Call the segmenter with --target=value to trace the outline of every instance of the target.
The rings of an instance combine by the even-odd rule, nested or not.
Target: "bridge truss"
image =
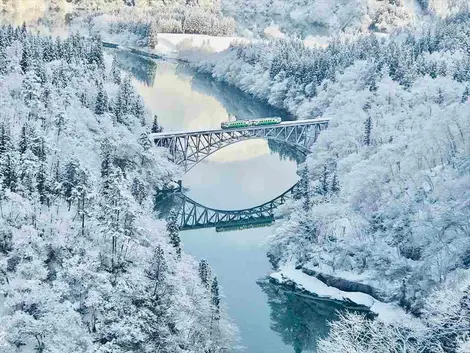
[[[256,207],[240,210],[221,210],[207,207],[194,201],[183,194],[177,194],[183,200],[178,212],[178,219],[180,230],[186,230],[217,227],[228,227],[241,226],[266,222],[272,222],[274,219],[274,209],[283,204],[294,194],[299,185],[299,182],[288,190],[274,199]]]
[[[249,127],[236,129],[226,129],[180,132],[167,132],[151,134],[150,138],[155,142],[156,146],[164,147],[168,148],[175,163],[183,166],[185,173],[192,168],[198,163],[220,149],[237,142],[250,139],[255,139],[259,138],[276,140],[282,142],[292,145],[304,152],[308,153],[313,143],[316,142],[320,132],[328,127],[328,119],[319,119],[282,122],[281,124]]]

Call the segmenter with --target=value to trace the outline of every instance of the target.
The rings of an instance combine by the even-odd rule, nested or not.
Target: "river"
[[[324,336],[328,330],[327,322],[336,318],[341,306],[330,301],[315,300],[299,296],[267,281],[266,276],[272,271],[266,255],[267,240],[274,232],[273,226],[226,232],[218,232],[213,228],[184,231],[180,234],[184,250],[198,259],[206,259],[219,279],[224,295],[223,301],[231,317],[240,330],[240,345],[243,352],[254,353],[315,352],[317,338]],[[285,119],[290,119],[283,112],[277,111],[245,95],[237,90],[193,72],[184,65],[162,61],[154,62],[122,52],[117,55],[121,68],[133,74],[133,83],[153,113],[157,115],[160,122],[167,130],[178,130],[220,127],[220,123],[229,119],[229,114],[246,119],[281,115]],[[226,210],[247,208],[258,205],[274,198],[288,189],[298,181],[297,164],[293,157],[281,147],[281,154],[272,150],[274,146],[263,140],[251,140],[229,146],[217,152],[198,164],[184,176],[183,185],[186,195],[204,206]]]

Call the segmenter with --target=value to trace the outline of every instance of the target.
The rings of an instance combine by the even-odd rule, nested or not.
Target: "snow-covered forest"
[[[44,11],[68,11],[70,24],[90,36],[70,35],[66,40],[32,35],[25,28],[0,27],[0,352],[168,352],[228,353],[236,340],[236,330],[226,314],[217,278],[206,261],[198,262],[183,252],[175,212],[165,221],[155,217],[155,194],[181,178],[181,171],[168,160],[168,151],[154,147],[147,134],[162,130],[133,88],[130,78],[119,71],[116,60],[103,52],[100,33],[118,44],[145,46],[157,52],[164,33],[204,34],[218,36],[244,35],[243,42],[235,42],[225,51],[213,53],[205,36],[200,49],[178,43],[174,51],[193,68],[302,120],[320,117],[331,119],[299,170],[300,186],[293,198],[277,210],[277,217],[267,256],[280,277],[292,269],[347,292],[364,292],[376,301],[398,306],[402,315],[385,317],[383,312],[375,319],[352,312],[331,323],[330,334],[318,342],[318,353],[371,352],[470,352],[470,2],[466,0],[292,0],[52,0],[44,2],[0,0],[0,11],[25,11],[38,6]],[[314,332],[305,326],[326,328],[324,322],[313,322],[286,307],[286,321],[294,315],[296,334]],[[319,47],[304,39],[313,33],[328,36],[327,47]],[[270,140],[271,151],[280,151],[283,158],[296,154]],[[291,339],[284,325],[274,326],[280,335]],[[273,306],[287,301],[271,296]],[[279,38],[269,39],[268,27]]]
[[[325,49],[309,49],[301,41],[290,39],[235,45],[225,52],[214,54],[189,50],[180,54],[196,68],[291,113],[301,119],[323,116],[331,119],[328,130],[324,131],[300,172],[303,179],[302,191],[279,212],[286,218],[277,225],[276,234],[271,240],[270,259],[276,269],[291,264],[323,278],[344,279],[365,285],[369,294],[382,301],[399,303],[404,309],[420,319],[384,323],[380,317],[372,322],[351,314],[333,325],[330,337],[322,342],[322,352],[441,352],[467,352],[469,348],[470,232],[470,121],[469,117],[470,75],[470,13],[463,12],[454,16],[434,21],[418,29],[412,28],[395,32],[388,38],[381,39],[372,34],[348,40],[335,40]]]
[[[174,6],[170,7],[160,6],[162,7],[148,8],[144,9],[127,7],[115,12],[98,16],[93,14],[84,20],[81,17],[77,22],[82,23],[82,27],[90,28],[93,31],[105,34],[112,39],[121,43],[137,44],[154,49],[158,42],[158,33],[176,33],[199,34],[218,36],[223,36],[232,35],[235,31],[235,23],[233,19],[224,16],[218,11],[205,9],[200,7],[184,6]]]
[[[178,179],[179,171],[167,159],[165,150],[155,149],[146,134],[159,130],[126,76],[122,75],[112,59],[104,55],[99,38],[86,39],[75,34],[64,40],[31,35],[24,28],[0,27],[0,352],[157,352],[225,352],[232,346],[235,332],[224,311],[217,279],[205,261],[198,263],[182,251],[174,213],[167,221],[157,220],[152,209],[155,192]]]
[[[271,26],[277,26],[285,33],[291,35],[299,35],[303,37],[311,35],[331,35],[340,32],[351,33],[372,31],[389,32],[395,29],[412,23],[426,15],[435,14],[446,16],[457,13],[464,10],[468,10],[469,2],[465,0],[341,0],[332,1],[312,0],[261,0],[257,1],[235,0],[222,0],[221,5],[224,14],[234,17],[237,21],[240,30],[248,30],[261,35],[265,28]]]

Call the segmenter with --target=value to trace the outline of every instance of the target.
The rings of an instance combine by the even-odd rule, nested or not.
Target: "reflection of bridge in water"
[[[229,145],[246,140],[259,138],[287,143],[306,153],[310,151],[311,146],[316,142],[321,131],[327,128],[329,119],[319,118],[318,119],[289,121],[285,121],[279,124],[239,128],[203,130],[178,132],[166,132],[151,134],[150,138],[154,141],[157,146],[168,148],[175,163],[183,166],[186,173],[188,171],[198,163],[212,154]]]
[[[263,138],[268,140],[286,143],[305,153],[309,153],[312,145],[316,142],[321,131],[327,128],[329,119],[317,118],[317,119],[294,121],[285,121],[278,124],[237,128],[204,130],[176,132],[166,132],[151,134],[150,138],[158,146],[168,148],[174,162],[184,167],[184,172],[188,171],[201,161],[222,148],[240,141]],[[261,205],[241,210],[223,210],[207,207],[189,198],[180,192],[176,194],[180,200],[180,204],[178,208],[178,219],[180,230],[186,230],[215,227],[219,231],[249,228],[271,224],[274,220],[274,210],[281,205],[296,192],[299,187],[300,182],[281,195]]]
[[[243,229],[272,224],[274,220],[274,210],[279,206],[285,203],[285,201],[293,196],[299,186],[299,182],[282,194],[275,198],[261,205],[241,210],[223,210],[207,207],[194,201],[181,193],[176,194],[181,201],[178,212],[178,219],[180,230],[189,230],[216,227],[216,231],[225,231],[233,229]]]

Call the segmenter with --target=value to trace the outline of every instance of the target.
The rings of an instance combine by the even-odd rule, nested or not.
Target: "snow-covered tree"
[[[167,229],[170,239],[170,241],[174,248],[177,256],[178,258],[181,257],[181,244],[180,246],[181,241],[179,235],[178,215],[177,211],[173,210],[172,210],[167,220]]]
[[[204,285],[208,290],[210,285],[211,271],[207,261],[204,259],[202,259],[199,263],[199,276],[203,285]]]
[[[98,94],[96,99],[95,108],[95,114],[100,115],[104,114],[108,109],[108,99],[106,91],[104,89],[102,84],[101,83],[98,87]]]
[[[158,123],[158,119],[157,115],[154,115],[153,122],[151,130],[152,133],[159,133],[163,131],[163,127]]]

